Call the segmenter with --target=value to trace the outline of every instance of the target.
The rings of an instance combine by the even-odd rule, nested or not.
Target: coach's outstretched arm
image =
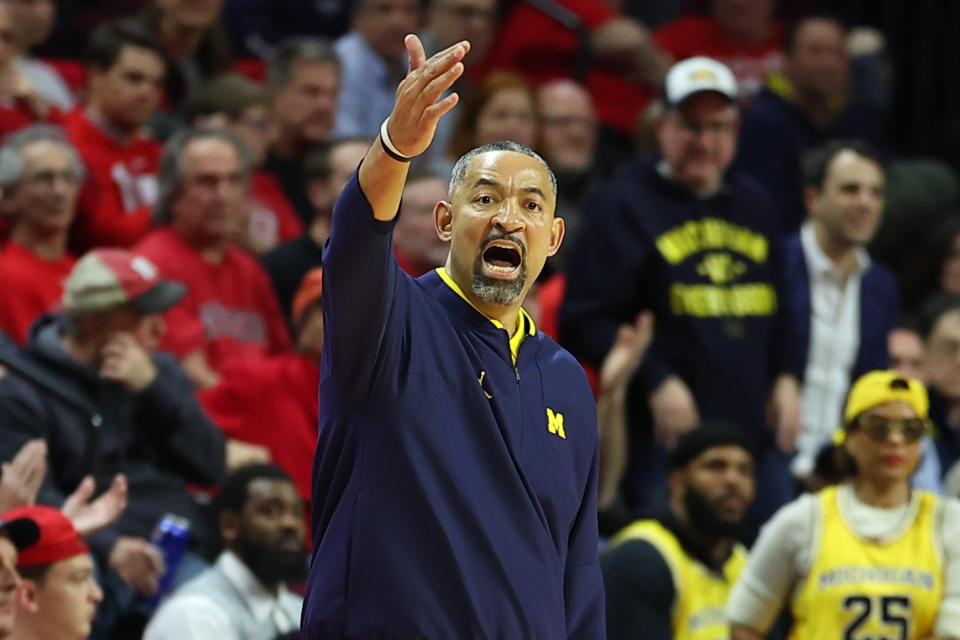
[[[404,42],[410,59],[410,67],[407,75],[398,86],[395,104],[387,126],[387,134],[399,155],[412,158],[424,152],[432,142],[438,120],[458,103],[459,96],[455,93],[439,99],[463,73],[464,67],[460,61],[470,49],[470,42],[462,41],[426,59],[423,46],[417,35],[406,35]],[[358,177],[359,183],[378,220],[389,221],[396,216],[410,163],[394,158],[384,149],[382,135],[373,144],[361,164]]]

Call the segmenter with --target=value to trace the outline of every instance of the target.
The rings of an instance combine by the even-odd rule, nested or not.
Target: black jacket
[[[97,427],[91,422],[90,411],[9,370],[0,379],[0,460],[10,460],[28,439],[43,438],[48,444],[48,471],[37,502],[59,506],[89,472],[94,474],[98,492],[107,489],[116,473],[125,473],[129,484],[128,507],[117,522],[94,536],[90,542],[97,554],[104,558],[120,534],[148,538],[159,518],[170,512],[190,519],[199,538],[204,536],[202,512],[187,491],[187,482],[210,486],[221,482],[225,474],[225,440],[221,431],[207,419],[195,398],[193,387],[175,359],[168,354],[156,354],[153,359],[159,373],[154,383],[137,395],[118,383],[100,378],[95,371],[74,361],[61,346],[62,317],[46,316],[34,325],[27,345],[15,357],[64,388],[101,416]]]

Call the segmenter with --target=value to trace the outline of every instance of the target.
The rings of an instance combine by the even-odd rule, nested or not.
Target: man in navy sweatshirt
[[[737,424],[758,450],[758,493],[754,523],[792,498],[793,484],[773,436],[783,451],[789,451],[800,425],[797,369],[789,320],[781,303],[782,251],[775,204],[758,183],[726,173],[735,155],[738,118],[735,78],[728,67],[712,59],[697,56],[673,65],[667,76],[665,112],[656,126],[661,155],[638,158],[611,182],[598,189],[567,264],[567,291],[560,319],[560,340],[577,356],[599,368],[621,325],[646,308],[655,312],[655,336],[633,383],[630,396],[631,452],[624,488],[630,506],[642,508],[653,502],[666,484],[666,450],[704,418]]]
[[[460,75],[469,44],[463,41],[427,59],[417,37],[406,37],[411,69],[399,86],[394,110],[335,206],[324,262],[324,314],[326,330],[320,388],[320,426],[313,481],[313,557],[303,610],[302,633],[310,639],[424,638],[441,640],[479,638],[604,639],[602,580],[598,562],[596,504],[598,439],[594,404],[584,373],[573,358],[537,329],[520,305],[546,261],[561,245],[565,223],[554,215],[557,183],[542,158],[517,143],[496,143],[469,152],[454,167],[448,200],[435,205],[436,232],[452,245],[445,266],[415,280],[404,273],[393,256],[391,236],[411,158],[428,149],[439,118],[457,103],[457,95],[441,96]]]

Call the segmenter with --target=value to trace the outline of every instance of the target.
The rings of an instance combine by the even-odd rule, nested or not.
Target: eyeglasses
[[[899,431],[905,443],[912,443],[916,442],[925,436],[928,430],[928,420],[919,418],[889,419],[874,415],[861,416],[853,425],[862,430],[873,442],[883,442],[887,440],[893,431]]]

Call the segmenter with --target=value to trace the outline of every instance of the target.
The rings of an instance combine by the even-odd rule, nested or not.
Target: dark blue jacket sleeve
[[[594,447],[588,480],[578,514],[571,531],[568,549],[564,580],[564,593],[567,637],[572,640],[602,640],[606,638],[604,618],[604,596],[602,575],[598,557],[597,491],[598,487],[598,447]]]
[[[376,220],[355,172],[338,199],[333,212],[331,233],[324,255],[324,300],[323,306],[325,329],[321,384],[335,383],[337,395],[341,402],[352,404],[363,402],[371,389],[387,332],[387,319],[392,307],[399,268],[392,250],[392,231],[394,223]]]

